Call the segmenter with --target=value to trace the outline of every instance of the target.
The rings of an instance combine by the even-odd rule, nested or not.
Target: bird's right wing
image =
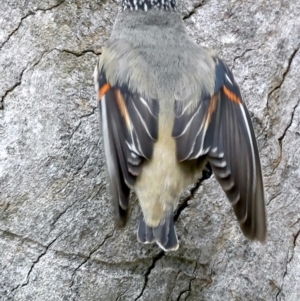
[[[96,89],[98,94],[99,107],[101,116],[104,147],[114,204],[116,208],[117,218],[119,226],[123,226],[126,222],[130,191],[141,171],[143,161],[151,159],[154,144],[158,137],[158,102],[153,99],[145,99],[138,93],[129,89],[128,85],[124,84],[116,84],[112,86],[106,76],[104,70],[97,65],[95,72]]]

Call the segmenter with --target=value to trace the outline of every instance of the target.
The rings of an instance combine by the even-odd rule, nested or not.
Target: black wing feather
[[[107,167],[110,180],[114,203],[116,208],[118,221],[120,226],[126,225],[127,212],[129,201],[130,189],[134,184],[138,175],[140,174],[143,161],[151,158],[153,150],[153,146],[158,136],[158,102],[155,100],[147,100],[141,97],[138,93],[130,91],[127,86],[116,85],[112,88],[107,80],[104,71],[97,72],[97,85],[99,96],[99,104],[102,126]]]
[[[211,125],[213,129],[213,139],[210,150],[208,154],[208,160],[217,179],[227,196],[232,205],[244,235],[249,238],[264,241],[266,233],[266,220],[264,194],[262,174],[259,155],[254,132],[250,116],[246,107],[242,100],[241,94],[238,86],[235,81],[231,72],[225,64],[220,60],[216,58],[216,90],[220,92],[220,99],[212,120]]]
[[[186,160],[195,159],[207,153],[208,151],[207,147],[204,143],[204,140],[207,129],[207,125],[205,121],[209,104],[209,99],[206,95],[202,100],[198,102],[195,108],[193,108],[194,104],[191,102],[183,105],[181,101],[175,101],[174,109],[175,115],[175,119],[172,133],[172,137],[176,139],[177,153],[177,158],[179,162]]]
[[[246,237],[263,241],[266,234],[266,220],[264,194],[263,182],[260,161],[255,137],[250,116],[241,96],[239,88],[235,81],[231,72],[224,62],[214,57],[216,65],[215,73],[215,91],[211,96],[203,95],[192,109],[191,103],[185,104],[176,101],[174,106],[175,114],[175,120],[172,134],[176,142],[177,160],[181,161],[194,159],[205,155],[208,160],[217,179],[232,205],[243,232]]]
[[[125,157],[126,147],[120,138],[124,133],[118,131],[123,128],[122,121],[118,116],[118,112],[114,100],[114,94],[112,90],[106,93],[99,104],[102,123],[102,127],[104,138],[104,144],[107,164],[111,187],[110,186],[113,196],[113,200],[115,205],[120,227],[126,223],[127,215],[128,203],[130,192],[129,183],[134,182],[134,178],[130,173],[126,172],[126,155]],[[109,116],[108,112],[112,112]]]
[[[126,103],[127,107],[131,120],[131,121],[134,126],[134,130],[133,134],[135,143],[140,155],[141,156],[147,159],[151,158],[153,146],[153,141],[156,141],[158,137],[158,112],[157,108],[158,104],[157,101],[153,100],[147,101],[145,100],[137,94],[130,94],[122,91],[126,96]]]

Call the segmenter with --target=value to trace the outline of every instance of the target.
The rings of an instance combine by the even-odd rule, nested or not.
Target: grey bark
[[[177,252],[165,254],[155,245],[140,245],[136,238],[137,219],[139,210],[137,201],[133,198],[130,222],[124,230],[116,230],[108,196],[103,154],[92,74],[101,47],[110,34],[118,8],[118,2],[87,0],[18,0],[0,0],[0,236],[0,300],[7,300],[224,300],[275,300],[300,301],[300,94],[300,2],[287,0],[258,0],[232,1],[220,0],[184,1],[181,6],[188,31],[195,41],[215,49],[232,68],[252,116],[262,160],[266,194],[268,219],[268,237],[265,245],[249,242],[243,237],[226,198],[213,177],[203,182],[182,208],[176,225],[181,244]]]

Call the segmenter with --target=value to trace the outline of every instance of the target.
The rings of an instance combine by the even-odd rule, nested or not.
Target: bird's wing
[[[128,87],[124,84],[111,86],[104,71],[95,69],[96,89],[97,89],[104,141],[105,152],[112,193],[117,210],[119,225],[125,225],[126,221],[130,190],[141,170],[142,161],[151,159],[154,143],[157,139],[158,135],[158,112],[159,108],[156,100],[144,98],[134,91],[130,91]]]
[[[261,167],[257,145],[250,117],[247,108],[243,102],[239,88],[229,68],[219,58],[215,58],[215,90],[213,95],[205,95],[200,99],[193,110],[188,109],[188,103],[184,106],[177,102],[175,104],[175,119],[173,131],[173,136],[176,141],[177,157],[179,161],[195,159],[202,155],[206,155],[217,180],[226,194],[233,207],[234,211],[244,235],[250,239],[264,241],[266,234],[266,220],[263,181]]]

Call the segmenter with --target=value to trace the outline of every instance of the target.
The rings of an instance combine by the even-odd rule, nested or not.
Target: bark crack
[[[175,278],[171,291],[170,289],[170,293],[167,299],[167,300],[171,300],[171,297],[175,287],[176,287],[176,283],[179,276],[182,271],[180,270],[178,271],[176,271],[176,275],[177,273],[176,278],[176,280]]]
[[[204,279],[206,280],[206,284],[199,290],[201,291],[205,288],[212,284],[213,282],[213,276],[215,275],[214,268],[216,262],[216,258],[213,262],[212,266],[210,270],[210,272],[208,276],[208,280]]]
[[[282,277],[281,284],[278,291],[276,295],[276,301],[277,301],[279,296],[282,292],[286,275],[288,274],[288,265],[290,264],[294,257],[295,248],[297,244],[297,240],[300,235],[300,230],[294,235],[293,240],[292,246],[288,248],[286,260],[285,267],[285,269]],[[290,256],[290,252],[291,250],[291,254]]]
[[[191,287],[192,281],[196,278],[195,276],[191,278],[190,277],[189,284],[188,288],[180,292],[176,300],[176,301],[180,301],[181,298],[184,293],[188,292],[188,293],[185,298],[186,301],[189,296],[191,291]]]
[[[273,171],[278,167],[282,159],[283,146],[282,144],[287,132],[292,125],[294,117],[295,112],[300,102],[300,98],[299,100],[295,106],[294,105],[290,120],[287,126],[284,130],[283,134],[277,139],[279,144],[280,150],[279,159],[278,157],[277,162]]]
[[[8,43],[11,38],[20,28],[24,20],[31,16],[35,15],[37,12],[42,11],[44,12],[49,11],[58,7],[64,3],[65,1],[66,0],[61,0],[56,4],[48,8],[38,8],[36,9],[37,10],[31,11],[27,14],[21,18],[18,24],[15,29],[12,30],[9,34],[6,40],[1,44],[0,49],[1,50],[4,46],[7,42]]]
[[[19,78],[15,84],[6,90],[4,94],[1,98],[0,105],[0,110],[3,110],[4,108],[4,101],[6,97],[7,97],[9,93],[13,92],[17,87],[21,85],[22,81],[22,78],[24,73],[27,69],[29,65],[28,63],[26,66],[21,72],[19,76]]]
[[[96,105],[96,107],[92,107],[92,111],[86,114],[79,116],[80,120],[81,119],[88,117],[89,117],[95,114],[97,107]]]
[[[251,48],[244,50],[244,51],[243,53],[239,55],[234,57],[233,61],[232,68],[231,68],[233,72],[234,67],[235,69],[235,64],[236,60],[241,58],[244,57],[244,56],[247,52],[255,50],[256,49],[252,49]]]
[[[186,301],[189,296],[191,291],[191,289],[192,281],[196,279],[195,273],[197,269],[198,265],[198,261],[196,261],[195,264],[194,270],[192,274],[195,275],[189,279],[189,283],[188,288],[180,292],[176,300],[176,301],[180,301],[180,300],[183,295],[183,294],[187,292],[187,296],[186,294],[185,299]]]
[[[16,88],[22,84],[22,80],[24,72],[30,69],[30,68],[34,68],[35,66],[39,64],[39,63],[45,55],[50,53],[53,49],[49,51],[44,51],[42,54],[34,64],[32,65],[31,66],[32,62],[29,62],[26,66],[21,72],[17,81],[14,85],[7,89],[1,99],[0,104],[0,110],[3,109],[4,109],[4,101],[6,97],[7,97],[9,93],[13,92]]]
[[[47,236],[49,236],[52,232],[54,229],[56,224],[66,212],[70,209],[76,204],[80,201],[82,201],[82,199],[78,199],[66,206],[66,208],[58,214],[58,215],[52,223],[52,226]],[[102,188],[102,185],[98,185],[101,186],[97,190],[95,194],[93,194],[94,192],[94,188],[92,191],[86,198],[86,200],[92,199],[93,197],[97,195]],[[71,183],[74,179],[75,175],[79,173],[79,169],[72,177],[70,180],[68,180],[65,186],[57,192],[55,193],[57,194],[64,190],[70,182]],[[86,162],[85,161],[82,167],[84,166]]]
[[[117,297],[116,301],[120,300],[120,298],[126,294],[129,289],[127,289]]]
[[[290,70],[292,62],[297,53],[299,49],[300,48],[296,48],[291,55],[288,60],[288,64],[284,72],[283,73],[282,78],[278,84],[268,93],[267,101],[267,105],[266,105],[268,108],[268,101],[271,96],[272,96],[275,91],[280,89],[285,80],[286,77]]]
[[[165,255],[165,252],[163,251],[161,251],[153,258],[152,263],[148,268],[144,276],[145,278],[144,284],[142,289],[140,293],[135,300],[136,301],[141,298],[147,286],[149,278],[149,276],[154,268],[155,268],[156,263]]]
[[[212,176],[212,171],[211,167],[209,163],[207,163],[207,164],[203,171],[202,172],[202,177],[198,179],[194,186],[190,191],[189,195],[182,200],[180,204],[179,204],[175,214],[174,215],[174,221],[177,221],[179,217],[183,210],[187,208],[189,206],[188,201],[194,199],[196,193],[203,181],[207,180],[208,179]]]
[[[296,224],[300,222],[300,218],[298,218],[298,220],[291,225],[290,228],[294,227]]]
[[[56,51],[68,53],[73,55],[77,57],[81,57],[87,53],[91,53],[98,56],[102,53],[100,52],[96,52],[93,50],[88,49],[81,52],[76,52],[68,50],[61,50],[57,48],[54,48],[48,51],[44,51],[33,65],[32,64],[31,66],[32,62],[29,62],[26,66],[21,72],[19,76],[19,78],[15,84],[6,90],[4,94],[1,98],[0,105],[0,110],[4,110],[4,103],[5,99],[9,93],[13,92],[16,88],[22,84],[22,80],[24,72],[31,68],[32,69],[36,66],[38,65],[45,55],[47,55],[56,50]],[[91,112],[85,115],[79,117],[81,118],[88,117],[94,114],[96,109],[96,106]]]
[[[10,295],[14,292],[20,288],[24,287],[28,285],[30,280],[30,276],[32,272],[35,267],[35,266],[41,259],[41,258],[45,256],[49,249],[54,243],[61,235],[61,234],[54,239],[46,246],[44,251],[38,256],[36,260],[33,261],[31,266],[28,272],[26,277],[26,281],[23,283],[18,285],[10,291],[9,295]]]
[[[294,237],[293,243],[293,247],[295,248],[297,244],[297,240],[300,234],[300,230],[299,230]]]
[[[81,119],[76,126],[75,127],[75,128],[70,135],[69,141],[70,140],[72,139],[74,135],[78,130],[81,125]]]
[[[87,257],[85,257],[85,258],[75,269],[71,276],[71,283],[70,287],[73,287],[74,283],[74,279],[76,274],[79,269],[91,259],[92,255],[98,251],[106,242],[106,241],[114,235],[115,229],[113,229],[113,231],[105,236],[104,240],[92,250],[91,251]]]
[[[74,55],[74,56],[79,57],[80,57],[86,54],[87,53],[91,53],[97,56],[101,55],[102,51],[103,50],[97,51],[96,51],[92,49],[86,49],[80,52],[78,52],[66,49],[62,49],[54,48],[58,51],[63,52]]]
[[[183,20],[185,20],[189,18],[197,12],[197,9],[202,7],[206,2],[207,1],[203,0],[202,1],[195,5],[193,7],[192,11],[190,11],[187,15],[183,16]]]
[[[10,238],[15,238],[21,240],[22,242],[26,242],[33,243],[44,248],[48,247],[47,246],[42,244],[39,242],[32,239],[28,237],[25,237],[15,233],[8,230],[6,230],[0,229],[0,230],[2,233],[2,235],[12,237]]]
[[[271,202],[279,196],[281,195],[281,192],[278,193],[272,197],[270,199],[266,205],[267,206],[269,206]]]
[[[290,121],[285,129],[283,133],[278,139],[279,143],[282,143],[283,138],[284,139],[287,132],[291,126],[292,125],[295,112],[300,102],[300,99],[294,107],[291,115]]]

